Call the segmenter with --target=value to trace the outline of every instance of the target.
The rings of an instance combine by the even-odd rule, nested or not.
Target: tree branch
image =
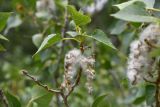
[[[56,86],[58,86],[59,85],[57,80],[59,77],[59,69],[61,61],[62,61],[62,57],[64,50],[65,41],[62,41],[62,45],[58,54],[57,66],[54,74],[53,75],[55,82]],[[65,8],[64,17],[64,24],[61,30],[61,37],[64,38],[67,30],[68,24],[68,15],[67,8]],[[60,102],[59,104],[60,101],[58,93],[56,96],[57,104],[58,107],[60,106]],[[69,107],[68,104],[67,100],[65,100],[65,97],[64,99],[62,92],[61,95],[64,101],[65,106],[68,107]]]
[[[158,77],[156,83],[156,91],[155,95],[156,101],[156,107],[160,107],[160,91],[159,90],[160,86],[159,88],[160,82],[160,60],[158,63]]]
[[[63,92],[63,89],[61,95],[62,96],[64,103],[66,107],[69,107],[67,98]]]
[[[155,44],[152,43],[148,40],[146,39],[144,40],[147,45],[153,48],[160,48],[160,47]]]
[[[32,80],[38,85],[46,90],[51,93],[55,93],[60,94],[62,92],[59,90],[54,90],[49,88],[48,86],[41,83],[34,77],[29,74],[28,73],[26,70],[22,70],[23,74],[28,77]]]
[[[77,76],[75,83],[72,85],[71,89],[66,96],[67,97],[73,92],[75,87],[79,84],[81,76],[82,70],[82,68],[80,68],[80,70],[77,75]]]

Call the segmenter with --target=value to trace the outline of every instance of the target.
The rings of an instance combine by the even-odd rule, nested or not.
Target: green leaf
[[[130,5],[134,3],[135,2],[140,1],[144,3],[145,3],[147,9],[148,8],[153,8],[155,3],[155,0],[129,0],[131,1],[124,2],[120,4],[114,5],[115,6],[119,8],[121,10]]]
[[[149,15],[145,9],[145,4],[142,2],[134,2],[133,4],[129,5],[118,12],[114,14],[110,15],[116,18],[121,19],[126,21],[139,22],[160,22],[160,19],[157,18]]]
[[[52,99],[53,94],[49,93],[42,95],[31,99],[28,106],[26,107],[33,107],[33,104],[36,103],[38,107],[49,107],[50,102]]]
[[[9,41],[7,38],[0,34],[0,39],[7,41]]]
[[[43,41],[40,46],[38,50],[34,55],[38,54],[38,53],[44,49],[45,49],[51,46],[62,39],[60,35],[61,34],[51,34],[47,36]]]
[[[6,50],[0,43],[0,51],[6,51]]]
[[[134,97],[134,93],[132,97],[134,98],[133,102],[132,103],[136,105],[138,105],[144,102],[145,100],[145,89],[144,85],[139,85],[139,88],[136,93]]]
[[[9,107],[21,107],[21,104],[19,100],[13,95],[8,92],[6,93],[5,94],[9,104]]]
[[[145,95],[141,96],[135,99],[133,103],[134,104],[138,105],[145,101]]]
[[[141,0],[146,4],[146,8],[153,8],[155,3],[155,0]]]
[[[137,1],[142,1],[140,0],[129,0],[131,1],[124,2],[120,4],[112,5],[117,7],[121,10],[128,6]]]
[[[69,23],[69,28],[71,29],[75,29],[76,28],[76,24],[75,24],[74,20],[71,20]]]
[[[96,98],[93,103],[92,106],[93,107],[98,107],[98,104],[107,96],[109,95],[107,94],[103,94],[105,95],[102,95]]]
[[[127,27],[127,23],[121,20],[119,21],[118,21],[112,29],[111,32],[111,34],[118,35],[122,33]]]
[[[38,107],[49,107],[49,104],[52,98],[53,94],[49,93],[44,89],[36,85],[32,88],[32,89],[31,93],[32,97],[27,106],[28,107],[35,107],[36,104],[37,106]]]
[[[2,31],[6,24],[7,20],[11,13],[9,12],[0,12],[0,31]]]
[[[85,36],[79,35],[78,35],[74,38],[77,40],[81,42],[84,42],[85,40]]]
[[[153,103],[155,100],[155,95],[156,87],[154,85],[148,84],[148,86],[147,84],[145,88],[146,88],[145,96],[146,94],[146,103],[149,105],[153,104]]]
[[[6,33],[4,34],[8,33],[8,31],[12,28],[14,28],[20,26],[22,23],[22,18],[21,20],[20,15],[16,14],[18,15],[14,14],[8,18],[7,22],[7,26],[4,33]]]
[[[43,34],[39,33],[40,34],[36,34],[32,36],[32,41],[36,47],[39,47],[41,43],[43,38]]]
[[[73,31],[67,31],[66,34],[70,35],[71,37],[75,37],[79,34],[77,32]]]
[[[112,44],[107,36],[102,30],[98,29],[97,29],[90,35],[92,36],[86,35],[84,35],[84,36],[95,39],[96,40],[114,49],[117,50],[113,44]]]
[[[77,11],[74,6],[70,5],[68,5],[67,8],[69,12],[70,13],[72,18],[76,24],[76,25],[81,26],[81,25],[85,25],[91,22],[91,18],[89,16],[85,15],[84,15],[80,12]]]

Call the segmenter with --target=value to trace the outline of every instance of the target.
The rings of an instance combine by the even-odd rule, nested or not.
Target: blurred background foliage
[[[35,57],[32,57],[37,50],[41,43],[44,38],[48,35],[52,33],[60,33],[64,23],[65,9],[65,5],[66,1],[60,0],[54,0],[54,7],[51,6],[51,18],[48,13],[47,15],[41,12],[39,17],[38,15],[38,11],[36,8],[36,0],[0,0],[0,12],[12,12],[8,19],[7,23],[5,27],[1,32],[9,41],[0,40],[0,42],[6,50],[0,53],[0,88],[4,91],[8,101],[13,100],[17,105],[11,103],[12,107],[63,107],[62,99],[47,92],[33,82],[28,79],[22,74],[21,70],[24,69],[28,70],[30,74],[34,75],[38,80],[54,89],[58,88],[63,80],[64,66],[64,57],[66,52],[74,48],[78,48],[78,44],[73,41],[67,41],[65,44],[63,53],[59,55],[62,44],[58,43],[54,45],[50,48],[43,51]],[[98,107],[146,107],[146,96],[148,99],[147,92],[152,95],[154,91],[154,87],[151,85],[143,85],[136,87],[130,85],[127,79],[125,74],[127,63],[127,58],[129,51],[129,45],[131,41],[138,37],[138,35],[142,29],[142,23],[128,22],[113,18],[111,15],[112,14],[118,11],[118,8],[112,6],[120,3],[128,1],[126,0],[97,0],[97,3],[100,2],[105,1],[103,6],[99,10],[91,12],[87,11],[86,7],[91,5],[95,0],[70,0],[70,4],[75,6],[77,10],[81,9],[81,10],[90,15],[92,19],[91,23],[83,28],[87,32],[93,32],[93,29],[98,28],[103,30],[111,40],[114,45],[119,51],[112,50],[112,49],[92,40],[88,40],[88,42],[84,45],[93,47],[89,51],[95,50],[96,60],[96,64],[95,68],[96,74],[96,78],[93,83],[94,90],[92,94],[90,95],[85,87],[85,79],[82,75],[81,81],[79,85],[74,91],[69,98],[69,103],[70,107],[90,107],[95,99],[99,96],[103,95],[107,93],[107,96],[100,102]],[[160,7],[160,2],[157,0],[155,4],[156,9]],[[73,25],[70,21],[68,29],[72,29]],[[152,13],[158,16],[160,15],[157,12]],[[0,103],[0,107],[3,107],[2,100]],[[148,92],[146,87],[152,88]],[[61,56],[59,61],[58,57]]]

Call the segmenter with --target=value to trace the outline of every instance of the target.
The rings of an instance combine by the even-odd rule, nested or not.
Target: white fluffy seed
[[[133,41],[130,45],[130,52],[128,61],[127,74],[128,79],[130,80],[132,84],[138,83],[139,82],[145,78],[148,74],[153,73],[152,70],[153,69],[152,66],[154,63],[154,59],[149,56],[150,50],[151,52],[153,47],[152,47],[147,44],[145,40],[148,40],[150,43],[158,45],[156,44],[160,43],[160,26],[158,25],[151,24],[145,29],[143,31],[140,36],[139,40],[137,40]]]

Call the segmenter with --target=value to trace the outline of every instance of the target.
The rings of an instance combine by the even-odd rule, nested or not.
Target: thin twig
[[[62,57],[64,50],[65,41],[62,41],[62,45],[58,54],[57,65],[55,72],[53,75],[56,85],[57,87],[58,85],[58,81],[57,80],[59,77],[59,70],[60,64],[62,60]],[[67,7],[65,8],[64,17],[64,24],[61,31],[61,37],[64,38],[65,38],[66,30],[67,32],[68,22],[68,16]],[[63,99],[64,103],[66,107],[70,107],[68,105],[67,99],[66,101],[64,94],[62,92],[61,95]],[[60,101],[58,93],[56,96],[57,104],[58,107],[60,106],[60,102],[59,104]]]
[[[156,91],[155,95],[156,101],[156,107],[160,107],[160,91],[159,90],[160,86],[159,88],[160,82],[160,60],[158,63],[158,77],[156,83]]]
[[[82,68],[80,68],[80,70],[77,74],[77,76],[75,82],[71,87],[71,90],[65,95],[64,96],[66,97],[64,97],[66,100],[67,101],[68,96],[73,92],[75,87],[79,84],[81,76],[82,70]],[[80,49],[83,55],[84,51],[84,48],[83,43],[80,43]],[[63,96],[62,95],[62,97],[63,97]]]
[[[156,84],[156,81],[151,81],[145,78],[143,78],[144,81],[152,84]]]
[[[153,48],[159,48],[159,46],[157,46],[157,45],[150,42],[150,41],[146,39],[144,40],[147,45]]]
[[[78,74],[75,82],[72,86],[71,89],[66,96],[67,97],[73,92],[75,87],[79,84],[81,76],[82,70],[82,68],[80,68],[80,70]]]
[[[66,107],[69,107],[67,98],[64,93],[60,93],[62,94],[61,95],[63,99],[64,103]],[[61,91],[63,92],[63,90]]]
[[[156,82],[152,82],[147,80],[147,79],[144,78],[145,81],[151,83],[155,84],[156,86],[155,98],[156,100],[156,107],[160,107],[160,91],[159,90],[160,86],[159,88],[160,82],[160,62],[159,60],[157,66],[158,64],[158,76]],[[145,41],[147,45],[153,48],[158,48],[160,47],[152,43],[146,39],[143,41]]]
[[[54,93],[60,94],[62,92],[59,90],[54,90],[49,88],[48,86],[41,83],[34,77],[29,74],[28,73],[26,70],[22,70],[23,74],[28,77],[35,82],[35,83],[49,92]]]
[[[0,98],[2,101],[5,107],[9,107],[8,104],[8,102],[2,90],[0,90]]]

